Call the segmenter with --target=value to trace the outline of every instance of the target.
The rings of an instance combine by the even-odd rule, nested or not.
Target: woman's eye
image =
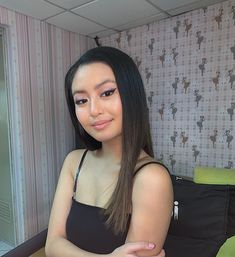
[[[87,101],[87,99],[78,99],[80,100],[75,100],[75,104],[77,105],[81,105],[86,103]]]
[[[116,88],[114,89],[108,90],[101,94],[101,96],[105,96],[106,97],[110,96],[115,92]]]

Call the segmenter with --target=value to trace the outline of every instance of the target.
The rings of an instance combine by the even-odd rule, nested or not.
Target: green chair
[[[231,185],[235,185],[235,169],[214,168],[208,167],[195,167],[194,172],[194,177],[193,179],[195,183],[204,184]],[[228,238],[224,244],[221,247],[216,257],[235,257],[235,236],[231,236],[233,237]]]
[[[227,241],[223,244],[218,253],[216,256],[217,257],[234,257],[235,255],[235,236],[232,237],[226,240]]]
[[[194,172],[194,177],[193,179],[195,183],[206,184],[211,184],[230,185],[235,185],[235,169],[216,168],[208,167],[195,167]]]

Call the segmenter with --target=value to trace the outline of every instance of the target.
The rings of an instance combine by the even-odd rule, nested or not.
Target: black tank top
[[[111,228],[108,228],[105,223],[107,217],[105,217],[103,213],[104,209],[99,207],[93,206],[78,202],[72,197],[72,204],[67,220],[66,225],[66,229],[67,239],[75,245],[80,248],[86,251],[99,254],[107,254],[112,252],[118,247],[124,244],[125,242],[129,227],[131,215],[130,214],[128,224],[124,233],[116,235]],[[75,195],[77,184],[77,179],[87,152],[87,149],[83,155],[81,159],[75,179],[74,186],[74,195]],[[150,161],[142,165],[136,170],[135,174],[143,167],[148,164],[153,163],[157,163],[156,161]],[[158,164],[163,165],[159,163]]]

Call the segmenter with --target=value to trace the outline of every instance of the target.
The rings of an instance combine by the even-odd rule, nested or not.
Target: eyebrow
[[[96,85],[95,86],[95,90],[96,90],[103,86],[104,84],[112,82],[111,83],[117,84],[116,83],[114,80],[110,79],[107,79],[101,82]],[[84,90],[75,90],[72,94],[73,96],[78,93],[86,93],[86,91]]]

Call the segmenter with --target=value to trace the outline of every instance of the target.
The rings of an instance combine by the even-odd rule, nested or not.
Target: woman
[[[47,256],[52,257],[108,255],[117,257],[136,256],[166,256],[162,249],[167,233],[171,216],[173,201],[173,197],[171,179],[165,167],[155,162],[153,156],[148,117],[148,111],[143,83],[136,65],[129,56],[117,49],[109,47],[100,47],[89,50],[69,69],[65,79],[65,91],[70,114],[77,134],[88,150],[76,150],[69,153],[64,162],[61,172],[51,212],[46,247]]]

